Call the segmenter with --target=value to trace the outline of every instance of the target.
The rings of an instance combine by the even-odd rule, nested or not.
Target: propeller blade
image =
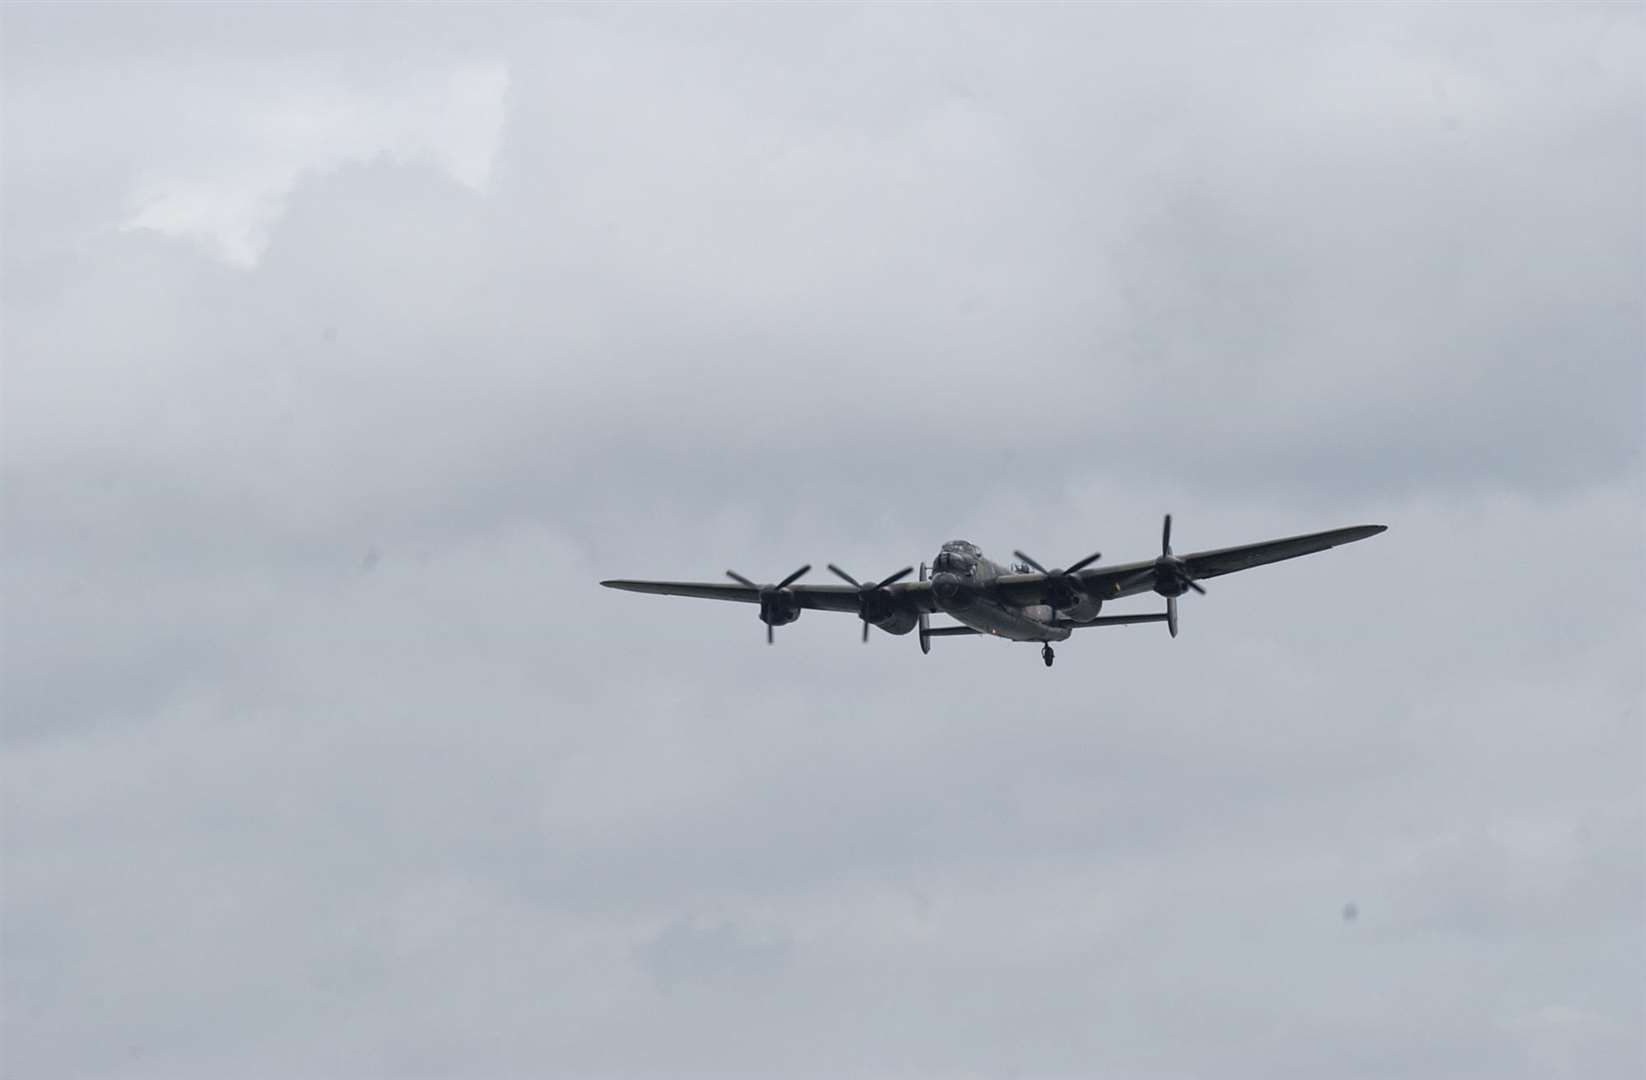
[[[852,586],[857,588],[861,588],[860,583],[844,571],[834,564],[830,563],[826,567],[837,576]]]
[[[758,590],[759,587],[748,579],[737,573],[727,569],[726,573],[729,578],[746,587]]]
[[[1194,581],[1191,580],[1186,583],[1189,587],[1201,595],[1206,595],[1208,591]]]
[[[1070,566],[1065,572],[1071,574],[1075,573],[1101,558],[1101,552],[1095,552],[1090,555]]]
[[[826,567],[843,580],[859,590],[860,604],[867,605],[869,596],[893,584],[915,571],[910,565],[874,584],[864,584],[859,582],[837,566],[831,563]],[[867,618],[863,618],[862,642],[867,644],[870,636],[870,623]],[[860,606],[860,613],[868,609]]]
[[[1049,573],[1043,566],[1025,553],[1019,550],[1014,550],[1013,555],[1024,563],[1043,575],[1048,575]]]
[[[912,566],[907,566],[898,572],[880,581],[876,587],[883,589],[897,582],[915,571]]]
[[[781,589],[786,588],[811,570],[811,566],[808,564],[801,567],[779,583],[776,588]]]
[[[1168,556],[1172,554],[1170,541],[1172,521],[1172,517],[1169,513],[1164,516],[1162,539],[1162,549],[1163,555]]]
[[[1175,638],[1178,633],[1177,602],[1175,597],[1167,597],[1167,620],[1170,637]]]

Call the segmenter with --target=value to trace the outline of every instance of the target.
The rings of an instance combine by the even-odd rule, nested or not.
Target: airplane
[[[1166,514],[1159,558],[1107,567],[1094,567],[1102,553],[1093,553],[1067,567],[1048,570],[1021,550],[1012,552],[1019,562],[1005,567],[985,557],[977,546],[961,539],[945,542],[929,568],[922,562],[916,582],[902,581],[916,569],[907,567],[878,581],[860,581],[832,563],[827,566],[845,585],[800,585],[796,582],[812,569],[808,563],[775,584],[759,585],[735,571],[726,572],[732,583],[605,580],[604,587],[640,593],[685,596],[757,604],[769,645],[774,641],[774,628],[794,622],[804,609],[855,613],[863,624],[863,642],[868,642],[870,625],[897,636],[917,631],[922,654],[929,654],[933,637],[983,635],[1024,642],[1042,642],[1042,661],[1051,668],[1055,655],[1051,643],[1067,640],[1075,629],[1165,622],[1173,639],[1178,633],[1177,599],[1190,591],[1205,595],[1200,580],[1314,553],[1385,532],[1385,525],[1362,525],[1179,556],[1171,548],[1172,517]],[[1164,613],[1100,615],[1106,602],[1152,591],[1166,599]],[[938,612],[952,617],[959,625],[932,627],[929,618]]]

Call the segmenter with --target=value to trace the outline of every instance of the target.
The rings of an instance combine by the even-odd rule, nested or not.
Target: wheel
[[[1054,652],[1050,645],[1044,645],[1042,651],[1043,661],[1047,667],[1052,667],[1054,660]]]

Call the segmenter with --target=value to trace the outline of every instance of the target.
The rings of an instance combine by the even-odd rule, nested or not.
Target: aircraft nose
[[[970,602],[970,595],[962,578],[955,574],[944,572],[936,575],[930,580],[933,594],[941,605],[948,609],[962,607]]]

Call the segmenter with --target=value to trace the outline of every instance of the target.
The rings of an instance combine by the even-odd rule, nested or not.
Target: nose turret
[[[931,588],[938,603],[944,610],[954,610],[968,606],[973,599],[971,585],[966,579],[956,573],[944,571],[931,577]]]

